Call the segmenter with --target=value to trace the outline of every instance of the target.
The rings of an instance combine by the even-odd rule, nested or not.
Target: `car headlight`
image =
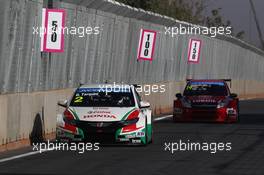
[[[139,112],[140,114],[139,110],[137,110],[133,111],[130,115],[129,113],[129,116],[126,118],[127,119],[122,122],[126,125],[136,124],[138,122],[139,118]]]
[[[129,115],[126,119],[127,120],[123,121],[126,126],[122,128],[122,132],[124,133],[131,132],[137,130],[136,122],[137,123],[139,119],[139,114],[140,114],[139,110],[136,110],[134,111],[130,114]]]
[[[70,119],[65,117],[63,118],[64,120],[64,122],[70,125],[76,126],[76,121],[74,119]]]
[[[218,108],[222,108],[227,106],[229,102],[229,100],[227,99],[222,100],[218,101],[217,109]]]
[[[67,110],[65,110],[64,114],[63,112],[64,116],[63,119],[65,123],[69,124],[70,125],[76,126],[76,120],[75,120],[73,115]]]

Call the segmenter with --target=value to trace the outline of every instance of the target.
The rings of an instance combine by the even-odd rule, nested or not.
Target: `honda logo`
[[[103,122],[99,122],[101,123],[97,123],[96,126],[97,127],[101,128],[102,126],[103,128]]]

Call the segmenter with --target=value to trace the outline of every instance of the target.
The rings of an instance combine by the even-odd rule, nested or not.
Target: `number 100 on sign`
[[[148,30],[141,29],[140,34],[139,44],[138,51],[138,59],[144,60],[148,60],[152,62],[155,49],[156,35],[156,31]]]

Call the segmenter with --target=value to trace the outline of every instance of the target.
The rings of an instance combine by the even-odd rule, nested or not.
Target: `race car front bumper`
[[[187,108],[174,108],[173,116],[173,120],[176,121],[197,121],[216,122],[236,122],[237,120],[237,114],[238,116],[236,109],[232,108]]]
[[[144,144],[146,143],[145,132],[145,127],[135,128],[136,129],[129,131],[131,132],[124,132],[124,129],[137,123],[138,121],[139,120],[130,121],[126,121],[104,122],[94,122],[82,121],[74,120],[76,121],[70,123],[71,127],[75,127],[76,128],[75,132],[73,132],[65,127],[65,125],[57,126],[56,133],[57,140],[66,141],[87,141],[103,143],[123,143],[140,144]]]

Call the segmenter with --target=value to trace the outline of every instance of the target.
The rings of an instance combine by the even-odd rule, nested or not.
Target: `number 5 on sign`
[[[43,51],[48,52],[63,52],[64,50],[64,33],[63,31],[65,23],[65,11],[60,9],[47,9],[45,10],[44,25],[45,31],[44,35],[43,44]]]
[[[153,59],[154,52],[155,48],[156,36],[156,31],[141,29],[140,34],[139,44],[138,51],[138,57],[136,58],[143,60],[147,60],[152,61]]]
[[[188,62],[191,63],[199,63],[200,56],[201,46],[201,40],[194,39],[190,39],[189,43],[188,56]]]

